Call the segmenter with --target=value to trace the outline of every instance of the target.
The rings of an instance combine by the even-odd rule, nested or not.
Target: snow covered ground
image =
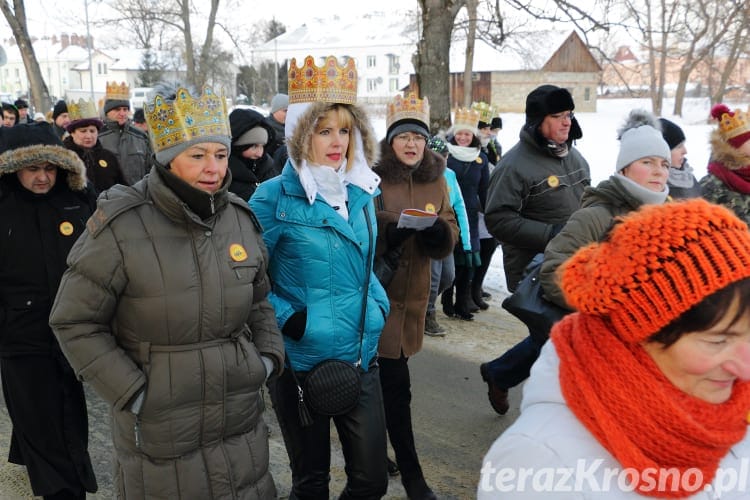
[[[589,163],[594,185],[610,176],[614,171],[614,166],[619,147],[615,132],[621,126],[631,109],[641,108],[651,110],[650,99],[598,99],[596,113],[575,113],[583,131],[583,138],[576,142],[576,146]],[[708,142],[709,134],[717,126],[709,121],[711,103],[705,98],[685,99],[683,117],[672,116],[673,100],[666,98],[663,108],[665,112],[663,116],[679,125],[685,133],[688,152],[688,160],[694,169],[696,178],[700,179],[706,174],[710,148]],[[502,113],[503,126],[498,138],[505,152],[518,141],[518,135],[526,117],[521,113]],[[485,288],[492,293],[507,294],[503,270],[501,250],[498,248],[485,281]],[[373,119],[373,125],[379,138],[385,135],[385,117]],[[732,109],[748,109],[747,103],[726,103]]]

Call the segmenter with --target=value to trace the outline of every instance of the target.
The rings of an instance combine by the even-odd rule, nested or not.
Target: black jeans
[[[329,417],[312,413],[313,423],[306,427],[300,425],[297,386],[288,367],[281,376],[269,381],[269,391],[284,439],[291,466],[293,483],[290,498],[310,500],[329,500],[330,448],[330,419],[334,421],[344,454],[347,483],[340,498],[355,499],[379,499],[386,494],[388,483],[386,456],[385,417],[377,364],[362,374],[362,387],[358,405],[347,414]],[[305,375],[298,373],[298,379],[303,382]]]
[[[422,479],[423,475],[415,445],[410,407],[411,399],[411,392],[410,375],[408,367],[408,358],[402,354],[399,359],[393,359],[379,358],[380,372],[380,378],[382,386],[386,418],[386,423],[390,440],[402,478],[402,482],[407,483]]]

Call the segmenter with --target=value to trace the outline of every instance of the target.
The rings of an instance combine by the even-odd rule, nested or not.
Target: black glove
[[[306,308],[304,309],[293,313],[282,327],[282,334],[298,342],[304,335],[306,327],[306,319],[307,313]]]
[[[433,225],[418,232],[418,234],[424,244],[428,246],[438,246],[444,241],[447,236],[447,226],[436,221]]]
[[[391,249],[382,255],[374,259],[373,268],[373,272],[383,287],[387,289],[394,277],[399,266],[399,260],[403,251],[403,247],[396,247]]]
[[[395,248],[401,245],[417,231],[412,228],[397,228],[396,223],[389,223],[385,229],[385,237],[388,248]]]

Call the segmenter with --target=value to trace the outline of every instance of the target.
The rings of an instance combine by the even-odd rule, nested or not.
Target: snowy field
[[[575,113],[583,132],[583,136],[575,145],[589,163],[594,185],[610,176],[614,171],[615,162],[619,148],[616,131],[621,126],[631,109],[641,108],[651,110],[651,103],[649,99],[598,99],[596,113]],[[686,99],[683,106],[683,117],[672,117],[673,99],[665,99],[663,116],[679,125],[685,133],[689,164],[694,168],[696,178],[700,180],[706,174],[710,148],[708,141],[710,133],[717,125],[708,121],[711,104],[707,98]],[[503,126],[498,138],[505,152],[518,141],[518,135],[526,117],[520,113],[502,113]],[[491,293],[507,294],[503,272],[501,252],[499,246],[486,278],[484,287]],[[377,136],[384,137],[386,129],[384,118],[375,118],[373,122]],[[748,103],[728,103],[730,109],[748,109]]]

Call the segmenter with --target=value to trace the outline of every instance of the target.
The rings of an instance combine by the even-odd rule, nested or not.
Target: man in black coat
[[[76,154],[64,148],[48,123],[33,123],[0,129],[0,286],[0,374],[4,399],[13,427],[8,461],[26,466],[34,495],[58,499],[85,499],[86,492],[96,492],[97,486],[88,451],[88,420],[83,388],[66,360],[48,323],[51,307],[66,265],[67,255],[95,207],[93,192],[85,177],[85,168]]]

